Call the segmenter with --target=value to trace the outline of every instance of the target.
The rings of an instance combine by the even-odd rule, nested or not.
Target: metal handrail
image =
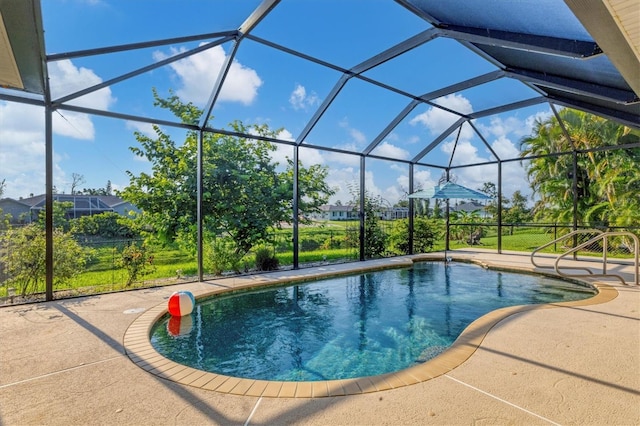
[[[558,256],[554,264],[555,270],[559,275],[569,277],[574,275],[565,274],[560,271],[559,264],[560,260],[566,256],[574,253],[600,240],[603,240],[603,269],[602,274],[594,274],[589,269],[588,271],[591,276],[598,276],[603,277],[608,276],[618,278],[624,286],[626,283],[623,277],[617,274],[613,274],[607,273],[607,263],[608,241],[608,237],[615,236],[626,236],[631,238],[634,242],[634,267],[635,285],[640,285],[640,264],[639,260],[640,256],[640,240],[636,235],[630,232],[622,231],[617,231],[605,232],[599,231],[599,234],[587,241],[577,246]],[[571,267],[564,267],[564,269],[585,269],[587,268]]]
[[[583,234],[587,233],[592,234],[594,233],[601,234],[604,232],[597,229],[578,229],[580,230],[575,230],[554,240],[535,249],[531,254],[531,262],[535,267],[542,268],[552,269],[552,266],[546,266],[537,264],[534,259],[535,254],[540,251],[554,244],[578,234]],[[588,268],[578,267],[569,267],[572,269],[583,269],[590,273],[592,273]]]

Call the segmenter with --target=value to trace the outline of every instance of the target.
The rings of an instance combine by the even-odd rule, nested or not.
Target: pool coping
[[[161,303],[143,313],[131,323],[124,335],[123,344],[126,354],[137,366],[158,377],[180,384],[234,395],[275,398],[312,398],[354,395],[389,390],[421,383],[443,375],[458,367],[473,355],[491,329],[503,320],[514,315],[526,312],[554,308],[586,306],[609,302],[618,296],[618,292],[613,286],[600,282],[593,282],[577,279],[569,279],[595,289],[598,293],[591,298],[575,301],[533,305],[521,305],[501,308],[484,315],[471,323],[447,350],[430,360],[399,371],[380,375],[355,378],[320,381],[275,381],[241,378],[203,371],[173,361],[158,353],[151,344],[150,337],[153,325],[168,312],[167,302]],[[278,277],[273,279],[251,280],[243,284],[197,292],[196,299],[238,291],[312,280],[376,270],[411,266],[414,262],[439,260],[431,257],[416,256],[388,264],[382,264],[350,268],[341,272],[322,270],[307,274]],[[559,276],[537,271],[533,268],[497,267],[480,262],[471,261],[487,268],[563,278]],[[453,258],[457,261],[466,263],[470,260]]]

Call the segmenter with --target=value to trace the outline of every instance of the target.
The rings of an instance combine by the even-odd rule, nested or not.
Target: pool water
[[[505,306],[559,302],[589,298],[596,293],[593,289],[564,281],[542,276],[496,271],[469,264],[433,262],[421,262],[408,269],[391,269],[267,289],[210,298],[198,302],[192,314],[181,318],[163,317],[153,328],[151,342],[157,351],[172,360],[198,369],[230,376],[265,380],[310,381],[340,379],[376,375],[400,370],[433,358],[448,348],[468,325],[482,315]]]

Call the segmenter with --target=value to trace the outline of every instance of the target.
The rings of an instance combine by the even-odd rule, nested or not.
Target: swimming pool
[[[584,299],[595,295],[595,289],[543,276],[496,271],[462,263],[419,262],[413,268],[391,269],[216,297],[199,301],[192,315],[178,319],[166,316],[156,323],[151,333],[151,342],[156,351],[173,361],[201,370],[237,377],[267,380],[294,381],[318,381],[377,375],[400,370],[431,359],[447,349],[471,322],[490,311],[507,306],[556,302]]]

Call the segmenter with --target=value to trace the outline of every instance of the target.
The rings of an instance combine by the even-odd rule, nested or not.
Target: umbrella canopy
[[[452,182],[446,182],[442,187],[438,186],[434,188],[415,192],[409,195],[409,198],[422,198],[445,199],[490,199],[491,197],[483,193],[457,184]]]

